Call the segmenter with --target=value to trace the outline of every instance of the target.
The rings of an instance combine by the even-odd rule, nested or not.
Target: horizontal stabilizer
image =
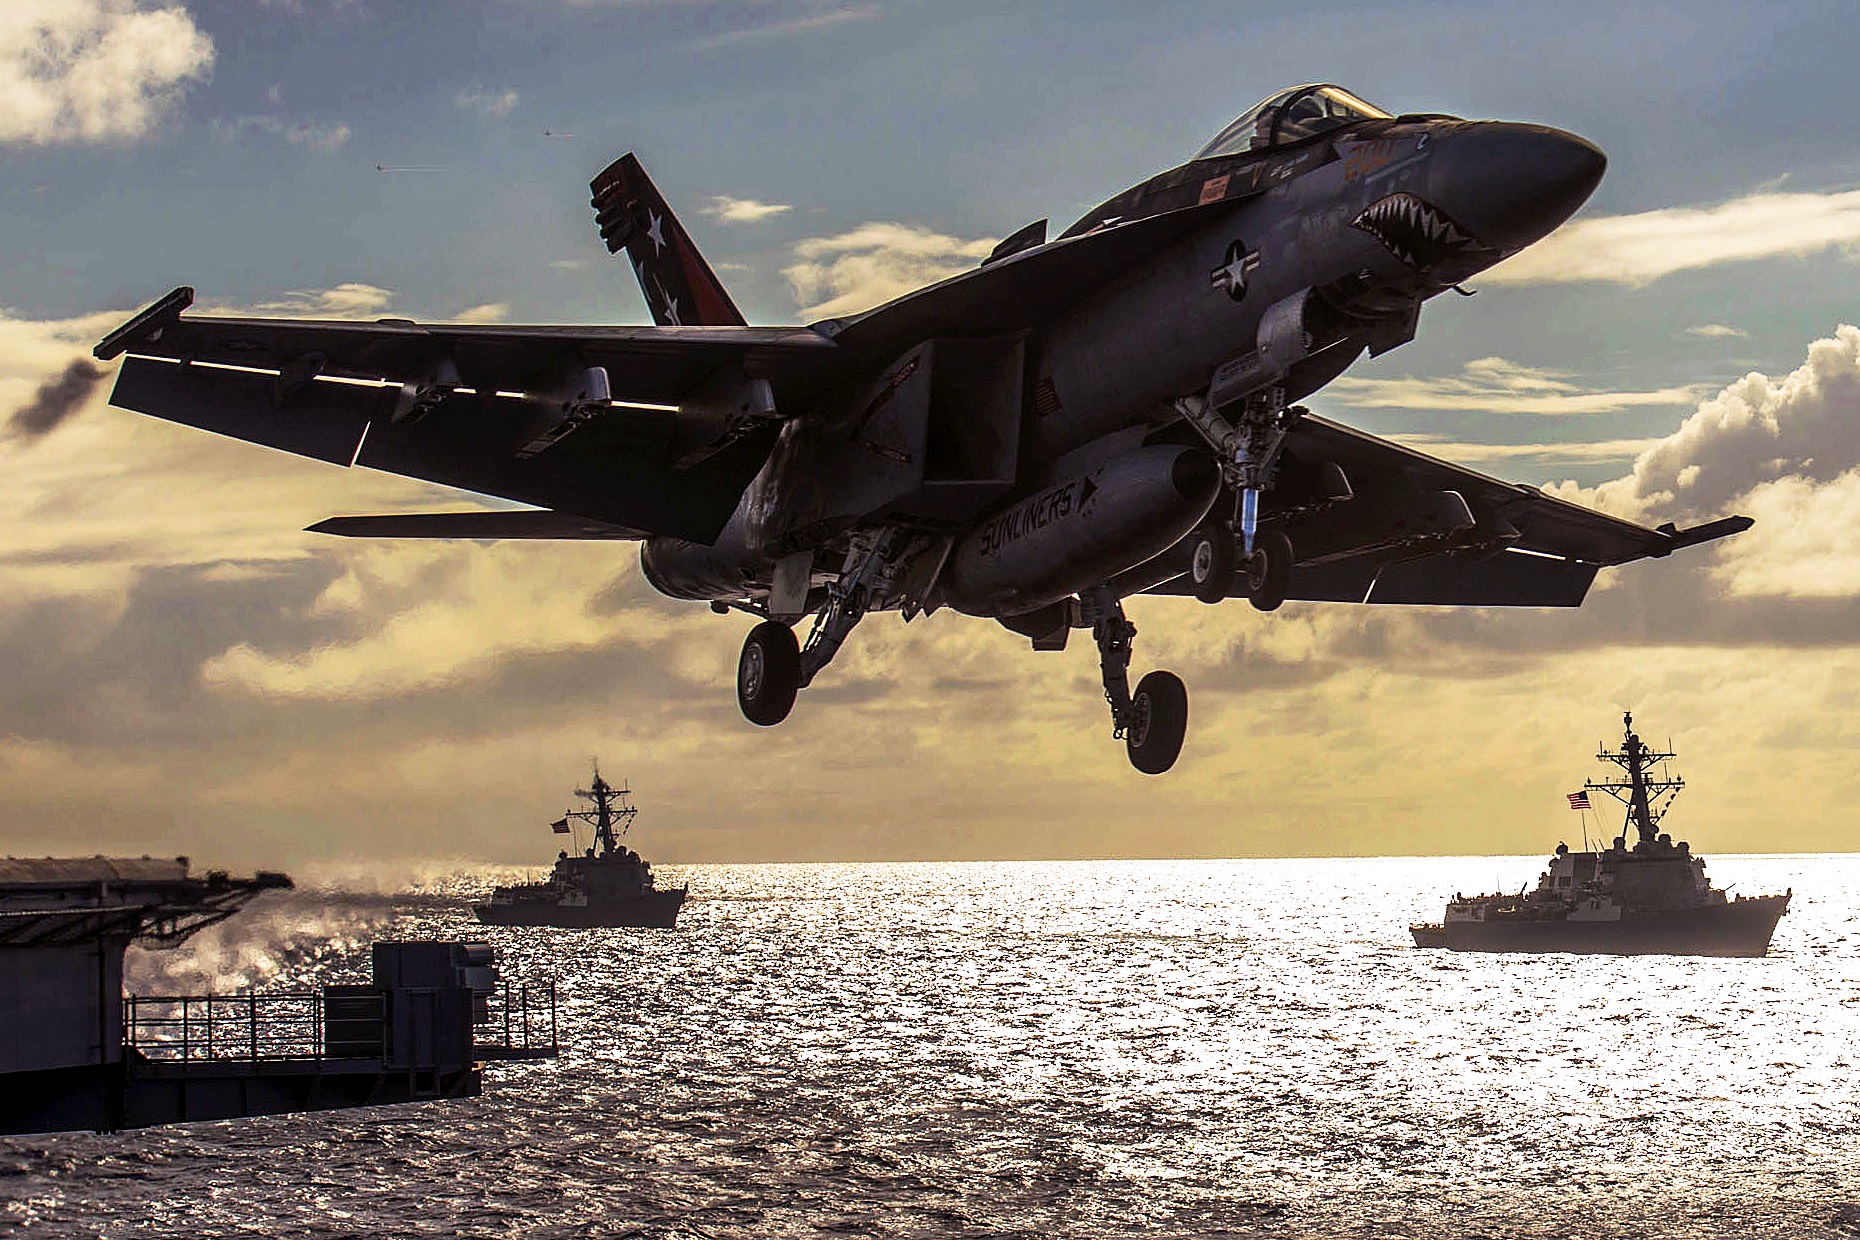
[[[331,517],[308,527],[308,531],[349,537],[492,540],[640,540],[649,536],[646,532],[584,518],[568,513],[537,509],[531,510],[461,512]]]

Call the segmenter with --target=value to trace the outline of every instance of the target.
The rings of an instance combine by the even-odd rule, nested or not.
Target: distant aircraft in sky
[[[1191,160],[1118,194],[1050,241],[1044,219],[1014,232],[979,267],[860,314],[799,327],[750,327],[635,158],[624,155],[591,183],[602,238],[631,261],[657,326],[539,327],[181,317],[193,290],[177,289],[101,341],[96,357],[127,355],[111,399],[119,406],[344,465],[357,464],[534,505],[534,510],[329,518],[311,530],[368,537],[640,540],[643,576],[663,594],[754,617],[737,666],[738,703],[754,724],[779,724],[868,612],[897,611],[907,620],[944,608],[997,621],[1041,650],[1062,650],[1075,628],[1092,634],[1116,737],[1138,770],[1161,774],[1177,760],[1188,722],[1186,687],[1165,670],[1127,681],[1135,634],[1121,600],[1141,593],[1246,599],[1265,612],[1290,599],[1362,604],[1577,607],[1600,569],[1670,552],[1747,529],[1747,517],[1653,530],[1482,475],[1309,413],[1296,404],[1366,353],[1377,356],[1414,338],[1422,303],[1547,235],[1589,198],[1607,162],[1587,141],[1547,126],[1385,113],[1334,85],[1288,89],[1245,113]]]

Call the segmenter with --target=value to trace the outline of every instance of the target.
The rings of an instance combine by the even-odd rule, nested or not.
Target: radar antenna
[[[1585,782],[1584,789],[1605,792],[1627,806],[1626,824],[1636,827],[1640,842],[1651,844],[1657,839],[1657,828],[1685,783],[1680,777],[1668,777],[1663,764],[1676,756],[1672,752],[1654,752],[1633,732],[1631,712],[1624,712],[1625,741],[1619,751],[1599,750],[1597,760],[1613,763],[1623,769],[1626,779]],[[1655,763],[1662,765],[1657,779],[1651,769]]]
[[[625,834],[638,810],[629,802],[630,790],[624,786],[616,788],[601,777],[597,759],[594,765],[594,778],[590,789],[576,789],[575,796],[594,802],[592,809],[570,811],[564,816],[592,825],[601,858],[610,857],[619,851],[619,837]]]

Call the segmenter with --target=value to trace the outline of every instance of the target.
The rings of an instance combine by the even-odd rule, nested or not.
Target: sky
[[[0,20],[0,852],[179,852],[224,865],[384,869],[546,861],[556,847],[548,829],[594,756],[638,793],[637,846],[660,861],[1530,853],[1584,830],[1563,805],[1630,708],[1648,740],[1675,744],[1688,785],[1668,825],[1704,853],[1850,849],[1860,743],[1860,140],[1850,90],[1859,37],[1846,4],[1127,3],[883,0],[8,0]],[[1179,767],[1159,780],[1135,774],[1111,739],[1090,642],[1042,655],[990,621],[870,618],[780,729],[755,729],[737,714],[731,680],[745,621],[654,596],[626,544],[365,544],[303,533],[325,515],[469,506],[437,487],[306,461],[107,407],[110,371],[83,360],[101,334],[178,283],[197,287],[200,309],[294,316],[579,323],[649,322],[632,276],[598,241],[586,182],[620,152],[636,151],[754,324],[801,323],[863,307],[975,264],[997,239],[1044,215],[1059,228],[1126,185],[1179,163],[1258,99],[1299,81],[1336,81],[1388,110],[1554,123],[1600,145],[1611,165],[1594,199],[1556,235],[1425,310],[1415,342],[1353,369],[1307,403],[1320,413],[1649,524],[1748,513],[1758,525],[1725,544],[1609,571],[1577,613],[1510,613],[1136,600],[1137,671],[1168,666],[1190,684],[1192,727]]]

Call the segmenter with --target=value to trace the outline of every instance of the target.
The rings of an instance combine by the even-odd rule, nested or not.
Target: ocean
[[[1534,883],[1542,857],[660,867],[692,890],[676,932],[479,928],[465,901],[494,877],[470,874],[394,896],[301,892],[266,899],[175,952],[132,954],[137,991],[365,980],[368,942],[383,937],[491,940],[512,980],[555,978],[561,997],[561,1058],[488,1067],[484,1098],[144,1130],[0,1139],[0,1233],[50,1237],[375,1236],[671,1237],[1860,1237],[1860,856],[1711,856],[1713,880],[1740,893],[1796,890],[1767,959],[1482,956],[1413,949],[1406,924],[1439,916],[1448,895]]]

